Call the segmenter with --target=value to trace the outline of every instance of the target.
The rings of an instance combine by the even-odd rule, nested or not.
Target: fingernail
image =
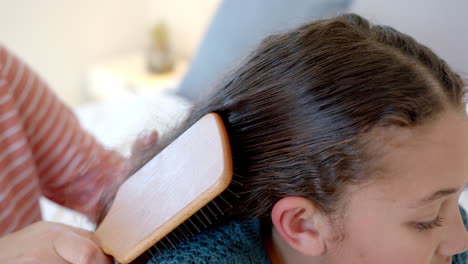
[[[138,135],[139,138],[145,138],[149,136],[150,135],[150,131],[145,129],[145,130],[140,131]]]

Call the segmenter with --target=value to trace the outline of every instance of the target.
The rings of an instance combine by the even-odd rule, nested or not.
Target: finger
[[[155,130],[151,131],[147,130],[144,130],[140,132],[140,133],[132,146],[131,154],[135,154],[140,153],[148,149],[156,143],[158,139],[159,133]]]
[[[59,225],[63,226],[66,229],[71,231],[82,237],[84,237],[97,243],[97,239],[94,232],[90,231],[80,228],[63,224],[59,223],[57,223],[55,224]]]
[[[76,232],[73,231],[61,233],[54,242],[54,246],[57,253],[62,259],[70,263],[75,264],[88,264],[92,263],[101,264],[112,264],[113,262],[112,258],[104,254],[97,245],[94,241],[88,238],[90,232],[82,230]],[[84,234],[84,236],[79,234],[79,233]]]

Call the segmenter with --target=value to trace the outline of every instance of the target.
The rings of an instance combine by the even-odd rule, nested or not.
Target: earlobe
[[[282,199],[276,203],[272,211],[272,221],[274,226],[281,237],[289,246],[307,256],[319,256],[325,253],[326,249],[323,223],[322,216],[313,203],[313,202],[306,198],[297,196],[290,196]]]

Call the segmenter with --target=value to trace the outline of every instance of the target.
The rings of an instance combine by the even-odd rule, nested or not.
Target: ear
[[[284,241],[296,250],[307,256],[319,256],[325,253],[326,249],[325,239],[327,236],[327,232],[330,228],[324,225],[329,225],[328,221],[325,220],[326,218],[316,207],[313,201],[303,197],[297,196],[284,197],[274,205],[272,212],[272,221],[274,226]]]

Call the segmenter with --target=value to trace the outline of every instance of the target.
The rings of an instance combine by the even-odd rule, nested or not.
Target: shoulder
[[[260,230],[260,221],[257,219],[250,219],[233,220],[223,225],[203,232],[186,241],[182,242],[173,249],[163,251],[155,257],[156,261],[150,261],[147,263],[162,263],[166,264],[179,263],[224,263],[228,264],[240,263],[244,264],[255,263],[269,263],[267,255],[262,242]]]
[[[454,256],[452,259],[452,264],[465,264],[468,258],[467,252],[464,252]],[[460,206],[459,207],[461,216],[466,229],[468,230],[468,217],[466,212],[464,208]]]

